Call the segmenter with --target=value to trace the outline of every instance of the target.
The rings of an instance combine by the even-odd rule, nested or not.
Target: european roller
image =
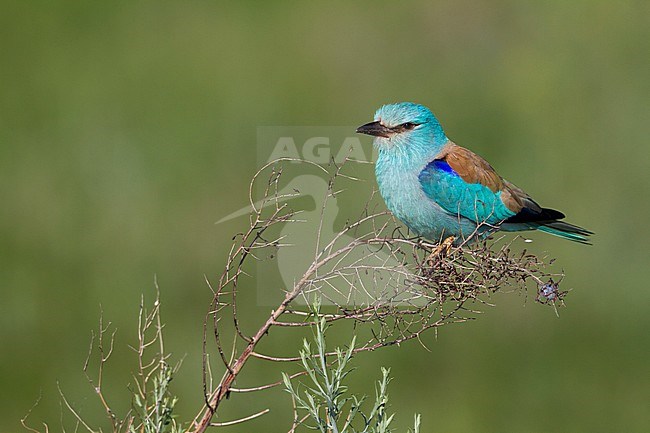
[[[440,123],[428,108],[418,104],[406,102],[386,105],[377,110],[373,121],[357,128],[357,132],[373,136],[378,155],[375,170],[380,193],[390,211],[416,234],[434,241],[453,237],[455,245],[485,237],[498,230],[513,231],[538,230],[580,243],[589,244],[588,236],[593,233],[583,228],[561,221],[565,215],[559,211],[542,207],[525,192],[499,175],[487,161],[469,150],[457,145],[447,138]]]

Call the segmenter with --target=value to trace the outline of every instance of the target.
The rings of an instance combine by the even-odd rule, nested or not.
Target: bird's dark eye
[[[408,130],[412,130],[418,126],[420,125],[417,123],[410,122],[406,122],[391,128],[390,129],[396,133],[401,133]]]

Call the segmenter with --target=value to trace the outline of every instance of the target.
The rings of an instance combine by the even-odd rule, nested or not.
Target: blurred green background
[[[72,403],[96,425],[102,412],[80,369],[101,308],[118,329],[116,352],[107,372],[107,391],[118,409],[129,408],[127,384],[136,359],[125,346],[135,342],[136,314],[141,293],[152,299],[155,276],[161,288],[168,349],[185,362],[174,383],[180,418],[190,419],[202,403],[200,364],[202,321],[210,299],[203,274],[213,279],[220,273],[233,234],[245,228],[245,219],[217,225],[213,222],[246,204],[248,181],[255,170],[256,128],[261,125],[358,125],[368,121],[382,103],[410,100],[430,105],[453,140],[485,156],[502,174],[533,194],[542,204],[562,209],[573,221],[598,233],[591,248],[535,234],[531,250],[550,253],[567,274],[563,287],[573,289],[559,320],[551,310],[514,296],[502,296],[476,321],[443,329],[437,339],[428,335],[429,353],[416,343],[358,357],[352,384],[369,395],[380,366],[392,367],[391,397],[398,430],[404,432],[414,412],[423,413],[423,432],[647,431],[650,420],[650,293],[648,286],[650,126],[650,3],[642,1],[452,1],[440,2],[330,2],[326,4],[239,2],[45,2],[3,1],[0,14],[0,431],[19,431],[19,421],[41,393],[43,398],[31,418],[34,425],[43,419],[58,431],[60,414],[57,381]],[[289,396],[279,391],[257,396],[235,395],[224,405],[223,415],[252,412]],[[291,413],[276,409],[258,421],[232,431],[287,431]],[[250,365],[248,384],[273,381],[259,365]],[[269,309],[250,309],[249,324],[261,319]],[[358,192],[362,197],[373,187],[371,182]]]

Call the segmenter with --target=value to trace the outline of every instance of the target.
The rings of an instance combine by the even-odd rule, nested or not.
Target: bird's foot
[[[429,266],[433,266],[438,258],[442,258],[446,256],[449,252],[455,240],[455,236],[450,236],[443,240],[431,253],[427,258],[426,262]]]

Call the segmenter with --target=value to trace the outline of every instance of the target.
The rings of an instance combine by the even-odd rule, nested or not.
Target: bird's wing
[[[577,242],[589,244],[588,237],[593,233],[583,228],[561,221],[566,215],[554,209],[543,208],[521,189],[499,176],[486,160],[468,150],[450,142],[443,148],[442,152],[423,169],[419,175],[420,183],[425,194],[450,214],[469,219],[477,223],[485,223],[497,226],[509,231],[537,229]]]
[[[420,183],[426,195],[448,212],[471,220],[477,223],[499,224],[505,220],[518,214],[525,206],[524,200],[529,198],[523,191],[501,178],[486,161],[471,151],[451,143],[445,146],[440,154],[423,169],[419,175]]]

